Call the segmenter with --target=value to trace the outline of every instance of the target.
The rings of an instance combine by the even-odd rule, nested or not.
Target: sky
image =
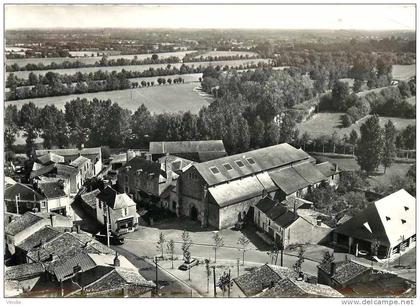
[[[339,29],[372,30],[415,30],[415,5],[409,5],[249,5],[92,5],[5,5],[5,29],[26,28],[99,28],[103,27],[124,28],[231,28],[302,29]]]

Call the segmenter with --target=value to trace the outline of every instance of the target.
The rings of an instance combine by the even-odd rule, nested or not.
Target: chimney
[[[331,262],[330,265],[330,277],[334,276],[336,272],[336,264],[335,262]]]
[[[334,164],[335,170],[335,172],[338,172],[338,164],[336,163]]]
[[[50,214],[51,227],[57,226],[56,225],[56,220],[57,216],[53,214]]]
[[[322,220],[320,216],[318,216],[316,220],[317,222],[317,226],[321,226]]]
[[[120,261],[118,257],[118,252],[116,252],[114,260],[114,267],[120,267]]]
[[[80,234],[80,225],[78,225],[80,224],[76,225],[76,230],[77,234]]]
[[[294,205],[293,210],[294,215],[296,218],[297,214],[297,205],[296,204],[297,200],[295,198],[293,204]]]

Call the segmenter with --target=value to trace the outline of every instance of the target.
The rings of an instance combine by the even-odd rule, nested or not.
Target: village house
[[[281,202],[272,199],[267,196],[259,201],[254,208],[254,223],[274,242],[286,248],[288,245],[297,244],[317,244],[327,238],[332,229],[322,222],[320,218],[310,214],[311,210],[316,215],[314,211],[310,209],[303,209],[311,206],[311,202],[296,198],[289,198]]]
[[[139,217],[136,211],[136,203],[125,193],[119,193],[111,187],[108,186],[96,196],[96,217],[99,223],[105,226],[108,221],[111,232],[118,234],[126,233],[135,230],[137,227]]]
[[[340,225],[334,230],[332,240],[333,244],[340,246],[344,249],[353,254],[370,254],[377,257],[380,260],[397,256],[409,250],[415,246],[416,238],[415,215],[416,217],[416,199],[402,189],[371,204],[361,212]]]
[[[152,159],[156,160],[161,157],[167,155],[172,155],[196,162],[203,162],[227,156],[227,154],[222,140],[207,140],[205,141],[172,141],[154,142],[150,142],[149,149],[149,153],[152,154]]]
[[[178,157],[169,155],[161,157],[155,161],[151,161],[150,155],[145,157],[136,156],[128,161],[124,167],[119,170],[118,177],[118,187],[120,191],[132,195],[135,200],[141,202],[169,208],[169,190],[176,182],[180,173],[194,162]],[[175,209],[176,204],[173,208]]]
[[[293,270],[289,268],[276,266],[265,264],[233,279],[230,297],[317,297],[343,297],[340,293],[328,286],[316,284],[316,278],[304,273],[300,276]]]
[[[36,155],[38,159],[45,155],[47,155],[50,153],[60,156],[64,158],[64,163],[69,164],[75,161],[81,156],[90,160],[88,165],[88,169],[83,171],[89,171],[90,176],[96,176],[101,172],[102,168],[102,160],[101,147],[93,148],[69,149],[54,149],[36,150]],[[78,159],[76,167],[80,163],[84,164],[86,162]],[[61,161],[57,161],[54,163],[62,163]]]
[[[318,283],[330,286],[342,294],[347,297],[396,297],[408,293],[414,286],[413,282],[403,279],[392,273],[374,269],[372,267],[348,260],[337,262],[333,261],[323,263],[318,266]]]
[[[178,207],[179,215],[185,215],[201,222],[204,227],[210,225],[220,229],[232,226],[243,219],[259,200],[268,195],[272,198],[284,199],[291,196],[302,195],[307,191],[318,186],[323,181],[329,180],[318,169],[315,164],[315,160],[303,151],[285,143],[269,147],[195,164],[181,174],[178,185]]]
[[[7,248],[10,254],[11,255],[15,254],[15,247],[20,244],[26,239],[41,229],[47,226],[69,228],[73,226],[73,223],[71,219],[57,214],[51,213],[39,213],[27,212],[22,215],[13,219],[11,222],[6,225],[5,230],[6,242]]]
[[[29,185],[20,183],[17,183],[5,189],[4,198],[7,213],[8,212],[22,214],[28,211],[37,212],[52,212],[60,214],[64,216],[72,216],[71,201],[69,197],[65,192],[64,182],[58,181],[35,181],[33,185]]]

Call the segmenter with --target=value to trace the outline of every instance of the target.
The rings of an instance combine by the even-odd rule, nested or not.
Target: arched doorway
[[[196,206],[192,206],[191,209],[190,214],[190,218],[195,221],[197,220],[198,212],[196,208],[194,207]]]

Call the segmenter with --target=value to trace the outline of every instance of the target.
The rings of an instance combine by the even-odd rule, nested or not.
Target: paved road
[[[177,279],[173,276],[166,272],[159,267],[158,272],[159,296],[166,297],[192,297],[198,296],[197,292],[182,281]],[[139,269],[139,271],[146,279],[151,281],[156,282],[156,274],[155,265],[149,260],[139,257],[125,249],[124,246],[112,246],[110,247],[124,256]]]

